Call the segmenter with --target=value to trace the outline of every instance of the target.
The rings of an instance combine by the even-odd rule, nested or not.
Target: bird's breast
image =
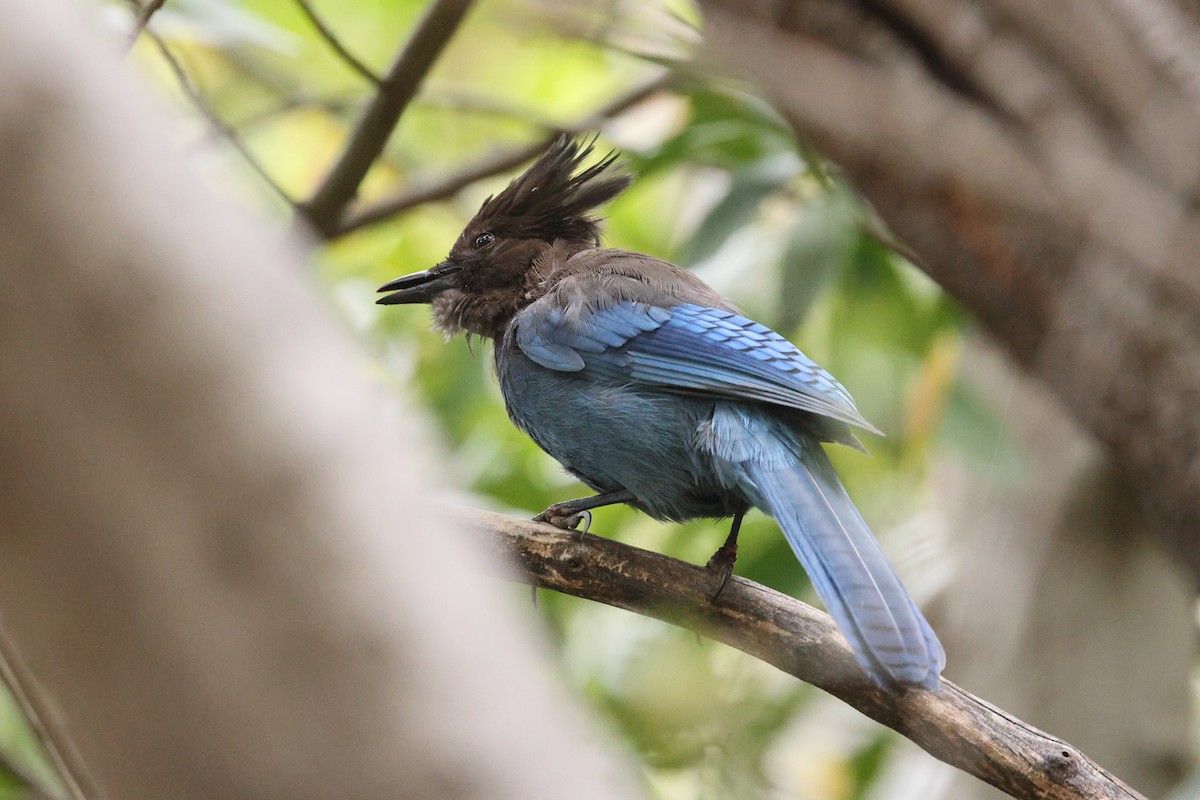
[[[514,423],[573,474],[598,491],[629,490],[639,498],[638,506],[657,518],[681,520],[690,518],[727,516],[743,508],[746,502],[740,491],[723,480],[711,454],[698,446],[698,432],[713,413],[714,401],[669,395],[618,382],[598,380],[584,372],[558,372],[537,365],[514,346],[499,343],[496,355],[496,368],[508,412]]]

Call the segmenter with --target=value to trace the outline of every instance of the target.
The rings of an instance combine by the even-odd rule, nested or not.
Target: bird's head
[[[530,289],[542,278],[537,272],[549,255],[564,256],[599,245],[599,220],[591,214],[595,207],[615,197],[628,186],[631,178],[614,170],[615,153],[585,169],[578,170],[593,148],[564,136],[501,193],[487,199],[456,241],[446,259],[433,268],[391,281],[378,291],[390,293],[376,301],[381,304],[432,303],[436,326],[450,334],[461,330],[493,338],[499,335],[513,315],[531,300]]]

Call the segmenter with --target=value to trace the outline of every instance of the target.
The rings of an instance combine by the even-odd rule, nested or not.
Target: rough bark
[[[1200,180],[1200,47],[1200,33],[1187,12],[1173,0],[1072,0],[1051,4],[1033,0],[705,0],[711,54],[751,75],[803,136],[832,158],[918,256],[918,264],[960,301],[1021,365],[1045,383],[1082,427],[1097,437],[1134,480],[1165,541],[1182,557],[1194,583],[1200,579],[1200,368],[1200,215],[1195,204]]]
[[[827,691],[872,718],[903,734],[935,757],[994,786],[1013,797],[1034,800],[1134,799],[1142,797],[1070,744],[1029,725],[945,680],[937,693],[919,689],[897,692],[884,690],[870,682],[858,666],[848,645],[829,616],[792,598],[742,578],[732,577],[717,603],[710,601],[714,579],[712,571],[600,537],[560,531],[545,525],[478,511],[462,513],[503,553],[518,557],[532,583],[645,614],[695,631],[739,649]]]
[[[573,718],[572,705],[535,657],[535,645],[498,598],[482,553],[425,505],[432,468],[414,424],[398,417],[391,398],[367,384],[361,358],[307,289],[299,250],[274,243],[244,211],[218,203],[168,147],[169,128],[116,72],[116,52],[106,52],[81,29],[80,9],[59,0],[8,0],[0,5],[0,275],[0,421],[0,621],[50,702],[56,734],[72,739],[100,793],[115,798],[607,798],[632,795],[629,784]]]

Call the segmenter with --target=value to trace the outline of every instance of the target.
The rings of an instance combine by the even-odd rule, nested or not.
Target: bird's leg
[[[574,529],[587,520],[582,532],[586,533],[591,521],[590,509],[616,504],[630,502],[635,499],[633,493],[622,489],[592,496],[553,504],[532,519],[535,521],[546,522],[563,529]]]
[[[726,540],[710,559],[705,567],[717,572],[719,576],[719,580],[716,590],[711,598],[714,603],[723,591],[732,573],[737,554],[737,538],[745,511],[739,511],[734,516],[730,532]]]

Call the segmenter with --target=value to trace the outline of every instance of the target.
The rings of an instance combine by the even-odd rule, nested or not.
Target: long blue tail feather
[[[817,592],[853,648],[863,668],[885,684],[910,684],[936,690],[946,656],[936,636],[909,596],[862,517],[845,492],[821,446],[814,442],[792,463],[749,460],[741,462],[752,491],[760,498],[763,510],[776,518],[795,554],[803,564]]]

